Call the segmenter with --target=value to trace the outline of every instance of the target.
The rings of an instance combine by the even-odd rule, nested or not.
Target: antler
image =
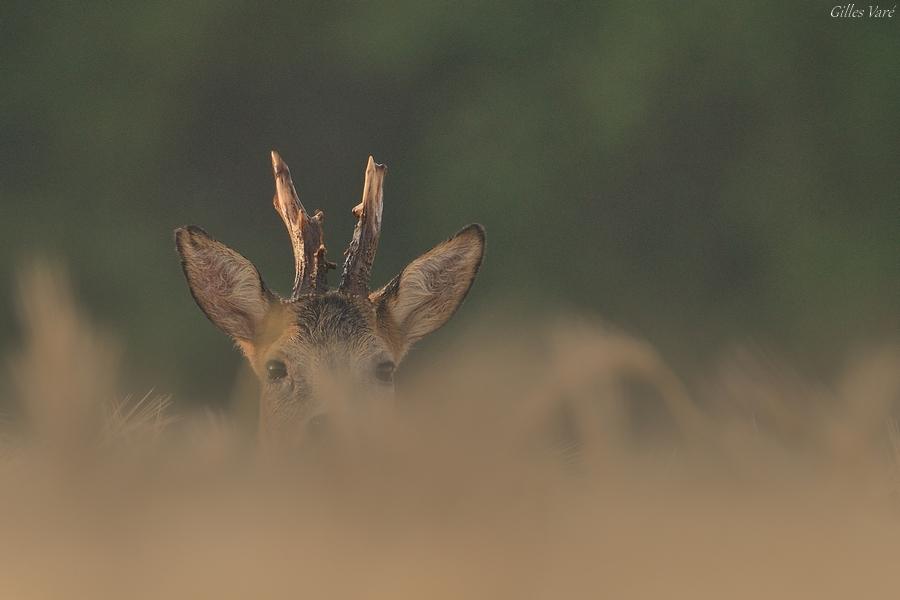
[[[324,213],[318,210],[311,218],[301,203],[291,178],[289,169],[277,152],[273,150],[271,156],[276,188],[273,204],[284,223],[290,236],[295,262],[295,277],[290,300],[294,301],[304,293],[317,290],[324,291],[327,286],[327,272],[329,268],[336,268],[336,264],[327,262],[323,227]]]
[[[375,163],[373,156],[368,157],[362,201],[351,210],[358,219],[351,242],[345,253],[346,258],[339,290],[362,296],[368,296],[368,283],[380,235],[383,203],[383,181],[386,171],[385,165]]]

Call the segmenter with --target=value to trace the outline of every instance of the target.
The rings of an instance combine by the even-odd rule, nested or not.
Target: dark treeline
[[[900,147],[900,20],[831,18],[826,4],[594,3],[397,2],[392,4],[215,2],[203,0],[180,4],[6,2],[0,12],[0,249],[0,348],[8,348],[17,334],[11,290],[16,266],[33,254],[56,256],[70,269],[80,299],[99,321],[122,337],[133,382],[205,398],[229,390],[239,357],[193,306],[173,252],[172,229],[195,222],[254,261],[272,287],[283,292],[290,286],[292,263],[287,238],[270,203],[273,189],[267,151],[276,147],[291,166],[306,208],[324,210],[330,255],[337,258],[349,239],[368,153],[388,164],[383,236],[373,280],[383,283],[415,256],[468,222],[481,221],[489,231],[485,269],[460,319],[469,322],[518,300],[527,311],[577,310],[597,314],[655,342],[667,353],[701,358],[735,340],[758,339],[825,368],[858,342],[888,339],[900,333],[900,195],[896,168]]]

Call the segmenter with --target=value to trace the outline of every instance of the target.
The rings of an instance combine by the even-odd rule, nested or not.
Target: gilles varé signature
[[[846,5],[838,5],[833,7],[830,12],[831,18],[894,18],[897,7],[896,3],[890,8],[883,8],[878,5],[869,5],[865,8],[858,8],[855,4],[851,3]]]

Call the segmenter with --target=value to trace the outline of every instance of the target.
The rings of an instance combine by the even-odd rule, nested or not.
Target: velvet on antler
[[[292,302],[305,293],[324,292],[327,286],[327,270],[337,266],[327,261],[323,227],[324,213],[318,211],[310,217],[300,201],[291,177],[289,168],[277,152],[273,150],[271,155],[276,191],[273,201],[274,208],[281,217],[289,233],[295,261],[295,277],[290,298]]]
[[[345,253],[346,258],[344,263],[340,290],[350,294],[367,297],[369,279],[379,240],[382,219],[383,199],[383,182],[386,171],[385,165],[375,163],[373,157],[369,156],[366,170],[362,201],[351,210],[358,219],[351,242]]]

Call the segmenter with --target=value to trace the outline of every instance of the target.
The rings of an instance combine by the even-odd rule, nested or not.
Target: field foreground
[[[436,357],[441,369],[411,374],[402,384],[397,410],[367,424],[348,424],[328,441],[289,456],[257,451],[248,425],[228,417],[179,413],[177,401],[152,396],[124,401],[114,380],[116,347],[81,319],[57,273],[37,267],[22,285],[23,344],[9,363],[16,415],[6,422],[0,465],[0,593],[1,598],[245,598],[249,597],[402,598],[802,598],[893,597],[900,581],[900,438],[896,426],[900,394],[900,356],[895,348],[880,348],[849,358],[845,370],[826,383],[809,382],[779,363],[747,351],[729,353],[704,381],[685,385],[648,345],[600,326],[568,323],[510,338],[482,333]]]

